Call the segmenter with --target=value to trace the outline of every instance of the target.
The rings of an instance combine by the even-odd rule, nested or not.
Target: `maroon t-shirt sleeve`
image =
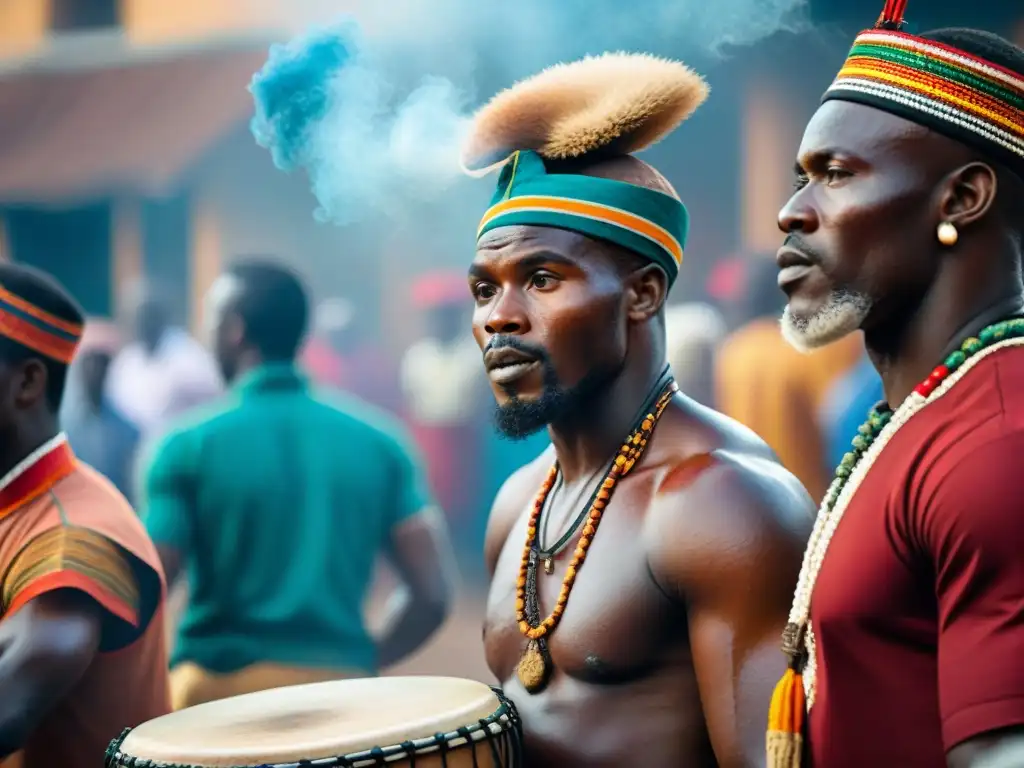
[[[969,451],[939,482],[929,502],[921,507],[922,518],[917,521],[924,545],[934,565],[935,590],[938,602],[938,684],[944,743],[947,750],[975,736],[1004,727],[1024,724],[1024,433],[1006,434]]]

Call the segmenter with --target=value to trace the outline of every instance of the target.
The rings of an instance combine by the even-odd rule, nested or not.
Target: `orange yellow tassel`
[[[766,739],[767,759],[767,768],[800,768],[802,762],[803,734],[806,715],[806,700],[802,677],[803,676],[790,666],[774,690],[770,706],[768,728]]]

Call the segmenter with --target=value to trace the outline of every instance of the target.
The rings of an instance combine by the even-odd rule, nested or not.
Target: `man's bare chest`
[[[604,517],[590,544],[586,560],[575,575],[561,621],[548,640],[548,649],[556,671],[584,681],[603,684],[629,681],[660,665],[662,655],[686,641],[685,620],[682,609],[659,590],[648,566],[644,516],[624,506],[630,499],[624,499]],[[525,514],[513,529],[498,560],[488,600],[484,637],[487,659],[493,673],[502,681],[511,678],[527,643],[518,626],[516,615],[517,586],[525,553],[526,521]],[[538,563],[536,579],[536,601],[541,620],[551,614],[563,589],[565,573],[580,535],[578,531],[553,560],[551,573]],[[549,541],[558,541],[553,534]]]

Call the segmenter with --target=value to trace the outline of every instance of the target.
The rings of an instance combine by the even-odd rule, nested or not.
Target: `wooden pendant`
[[[536,640],[531,640],[528,645],[517,667],[517,676],[524,687],[530,694],[538,692],[544,688],[547,682],[550,671],[547,661]]]

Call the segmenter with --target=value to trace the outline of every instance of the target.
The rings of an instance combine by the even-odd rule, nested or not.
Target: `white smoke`
[[[415,218],[424,203],[438,203],[468,183],[458,173],[458,148],[473,107],[498,89],[554,63],[610,50],[642,51],[704,63],[782,30],[797,31],[806,24],[806,0],[516,0],[361,0],[352,4],[352,22],[316,29],[276,52],[253,81],[257,112],[252,131],[284,170],[304,169],[319,203],[318,218],[344,225],[371,216]],[[292,19],[324,18],[324,0],[296,0],[288,5]]]

